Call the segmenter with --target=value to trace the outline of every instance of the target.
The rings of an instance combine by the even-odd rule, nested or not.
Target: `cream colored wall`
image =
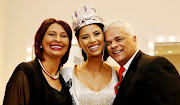
[[[0,0],[0,12],[2,12],[0,18],[0,66],[0,82],[0,104],[1,104],[4,94],[1,93],[4,92],[5,86],[13,71],[16,66],[22,61],[26,61],[26,57],[27,53],[26,50],[28,41],[33,41],[35,33],[38,28],[43,20],[50,17],[53,17],[57,19],[61,19],[65,21],[71,25],[71,16],[76,9],[86,4],[89,4],[97,8],[101,13],[104,19],[105,23],[111,19],[122,18],[130,21],[132,25],[137,36],[138,42],[138,47],[146,53],[148,53],[148,37],[153,37],[158,34],[165,35],[173,35],[177,36],[180,35],[179,27],[180,27],[180,0],[28,0],[30,1],[24,0]],[[112,65],[116,65],[115,63],[111,63],[111,59],[110,62]],[[72,59],[69,61],[73,61]]]
[[[3,81],[3,76],[5,71],[4,66],[5,68],[4,63],[5,63],[4,61],[5,57],[4,55],[5,51],[4,53],[5,43],[4,44],[5,40],[5,36],[8,34],[6,34],[7,28],[7,23],[6,25],[7,17],[7,1],[5,0],[0,0],[0,105],[3,99],[2,96],[3,98],[4,93],[5,81]]]

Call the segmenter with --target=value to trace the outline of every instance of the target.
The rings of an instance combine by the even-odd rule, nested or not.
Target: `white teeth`
[[[90,49],[94,49],[98,47],[99,47],[99,45],[95,45],[95,46],[88,48]]]
[[[60,46],[50,46],[53,48],[63,48]]]
[[[116,52],[112,52],[115,54],[119,53],[121,51],[114,51]]]

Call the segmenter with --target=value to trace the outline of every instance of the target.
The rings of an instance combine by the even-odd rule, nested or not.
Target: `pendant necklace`
[[[38,59],[39,62],[44,72],[50,77],[55,80],[59,78],[59,70],[55,76],[52,76],[43,66],[40,60]]]

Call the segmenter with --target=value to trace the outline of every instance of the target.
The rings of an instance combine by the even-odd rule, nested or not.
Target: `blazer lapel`
[[[138,62],[142,56],[143,55],[145,54],[141,51],[139,51],[136,55],[131,63],[127,72],[121,84],[120,85],[120,89],[118,90],[118,94],[121,96],[123,96],[126,91],[127,88],[131,80],[135,73],[138,68],[137,63],[138,65]]]

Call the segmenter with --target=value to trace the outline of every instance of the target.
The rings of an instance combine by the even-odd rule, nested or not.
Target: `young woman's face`
[[[69,40],[68,36],[66,32],[62,26],[56,23],[54,23],[50,25],[47,30],[42,40],[43,54],[44,58],[46,59],[47,57],[51,57],[49,58],[53,57],[58,58],[60,59],[66,52],[68,48],[69,44]]]
[[[102,53],[104,46],[104,37],[103,33],[101,29],[98,25],[94,24],[89,25],[85,26],[84,27],[80,29],[78,41],[79,43],[79,45],[84,51],[87,55],[88,56],[99,56],[101,53],[102,55]]]

